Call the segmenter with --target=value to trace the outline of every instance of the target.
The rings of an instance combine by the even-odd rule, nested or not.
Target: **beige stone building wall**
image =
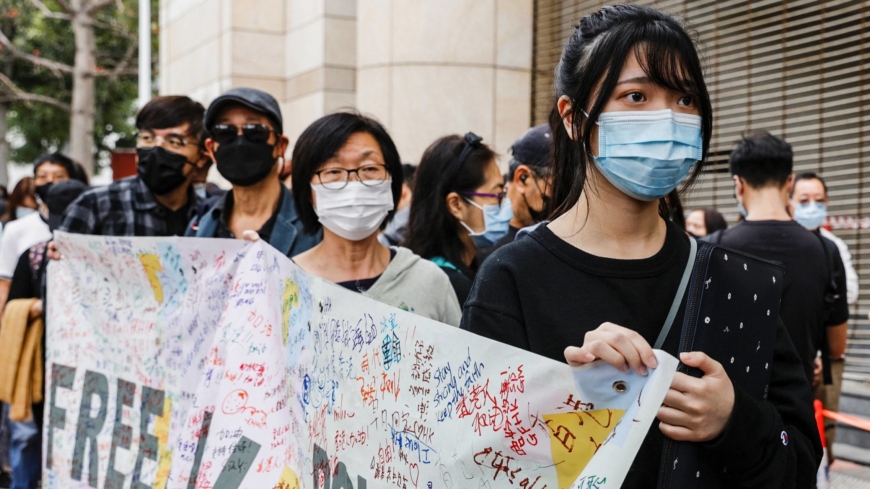
[[[206,104],[224,90],[236,86],[251,86],[268,91],[281,103],[286,132],[292,144],[305,127],[318,117],[343,108],[354,108],[378,118],[389,128],[405,161],[417,162],[425,147],[441,135],[474,131],[503,153],[531,122],[531,84],[533,17],[533,0],[162,0],[160,7],[160,92],[164,94],[186,94]]]
[[[358,74],[357,103],[360,110],[375,115],[389,127],[403,157],[415,161],[435,138],[447,134],[474,131],[503,153],[530,125],[533,0],[446,0],[424,1],[392,0],[359,0]]]
[[[356,104],[355,92],[356,88],[357,38],[357,0],[287,0],[286,68],[285,72],[286,84],[282,113],[287,121],[285,129],[292,144],[300,133],[313,121],[326,114],[342,108],[353,108]]]

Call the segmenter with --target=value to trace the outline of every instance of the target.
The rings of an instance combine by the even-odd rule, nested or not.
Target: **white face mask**
[[[358,181],[348,182],[347,186],[339,190],[326,189],[321,185],[311,185],[316,198],[315,211],[322,225],[337,235],[351,241],[357,241],[367,238],[376,232],[387,215],[394,207],[391,180],[385,180],[378,183],[374,182],[365,185]]]

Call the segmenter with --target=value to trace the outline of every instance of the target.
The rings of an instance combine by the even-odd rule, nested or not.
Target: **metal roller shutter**
[[[865,83],[870,75],[870,65],[866,61],[868,45],[868,4],[862,0],[734,1],[637,1],[684,17],[699,39],[714,107],[714,131],[709,165],[685,200],[686,209],[707,206],[719,209],[732,223],[737,216],[732,183],[727,172],[727,157],[733,144],[746,129],[765,129],[790,141],[795,151],[795,172],[816,171],[826,178],[831,204],[829,211],[834,232],[848,243],[861,282],[860,302],[852,308],[847,366],[847,377],[870,381],[870,326],[867,319],[870,300],[870,220],[865,213],[870,203],[870,172],[865,172],[863,162],[870,151],[870,129],[865,101],[870,95],[870,88]],[[579,19],[605,5],[599,1],[537,0],[535,6],[532,119],[537,123],[545,122],[554,103],[553,72],[565,43]]]

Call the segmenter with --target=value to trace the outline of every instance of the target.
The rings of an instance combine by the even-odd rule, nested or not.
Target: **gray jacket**
[[[454,326],[459,326],[461,318],[461,308],[447,276],[439,267],[430,261],[423,259],[406,248],[393,246],[396,254],[381,276],[364,295],[380,302]]]

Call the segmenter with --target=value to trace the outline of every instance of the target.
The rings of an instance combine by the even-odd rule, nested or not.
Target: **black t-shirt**
[[[45,270],[45,252],[47,245],[47,241],[36,245],[21,254],[14,272],[10,286],[7,301],[19,299],[39,298],[43,298],[43,289]]]
[[[848,321],[848,312],[847,282],[845,266],[842,260],[839,248],[835,242],[823,236],[816,229],[813,233],[824,242],[828,249],[829,265],[829,269],[833,275],[832,279],[836,284],[836,292],[839,296],[835,304],[831,309],[830,314],[826,322],[826,326],[836,326]]]
[[[764,259],[781,263],[784,267],[783,292],[780,308],[780,316],[788,331],[797,352],[803,363],[808,379],[812,379],[814,361],[825,325],[841,324],[849,318],[844,285],[839,298],[828,316],[829,309],[824,300],[827,285],[830,279],[830,268],[822,241],[795,221],[744,221],[739,224],[722,232],[719,243],[723,246]]]
[[[165,217],[167,234],[171,236],[184,236],[191,219],[193,211],[196,206],[196,202],[192,199],[188,197],[188,202],[180,208],[174,211],[167,208],[160,209]]]
[[[472,322],[472,330],[494,339],[564,362],[565,346],[582,344],[585,332],[598,328],[602,323],[609,322],[634,329],[653,345],[661,330],[674,298],[688,258],[689,250],[688,238],[675,226],[669,224],[665,244],[659,252],[649,258],[636,260],[621,260],[597,257],[576,248],[555,235],[547,226],[540,226],[529,235],[533,240],[523,239],[502,248],[485,263],[482,271],[496,258],[523,280],[516,283],[516,288],[498,295],[499,304],[488,304],[485,298],[492,296],[491,290],[473,290],[466,307],[496,308],[513,327],[499,326],[492,331]],[[671,351],[677,351],[678,334],[671,333],[665,346],[671,346]],[[501,280],[513,280],[499,277],[487,282],[489,287],[497,287]],[[558,327],[538,328],[514,327],[520,325],[553,325]],[[682,324],[681,311],[674,324]]]
[[[463,306],[469,296],[475,278],[476,272],[482,260],[480,255],[477,255],[469,268],[462,264],[445,263],[444,265],[439,265],[442,271],[446,274],[457,297],[460,306]]]
[[[219,201],[215,207],[220,211],[219,214],[218,224],[215,237],[232,239],[236,237],[229,226],[229,221],[234,203],[232,190],[225,197],[223,201]],[[283,191],[280,196],[275,210],[271,216],[257,232],[261,240],[267,243],[270,243],[272,233],[280,210],[284,199]],[[222,208],[219,202],[223,202]]]
[[[487,258],[496,250],[514,241],[518,232],[521,228],[514,227],[513,225],[509,225],[508,234],[493,245],[493,246],[479,250],[477,257],[481,263]]]
[[[634,260],[608,259],[585,253],[556,236],[546,225],[540,226],[525,237],[501,248],[482,264],[464,308],[461,327],[477,334],[563,362],[565,347],[582,345],[585,334],[607,321],[638,331],[651,345],[655,342],[670,309],[688,258],[689,238],[670,221],[662,250],[649,258]],[[721,458],[746,487],[812,487],[821,450],[813,418],[810,388],[781,323],[778,330],[768,402],[756,401],[737,387],[732,417],[746,422],[730,423],[716,441],[701,445],[714,457]],[[659,474],[664,438],[655,421],[643,443],[623,484],[624,488],[653,488]],[[685,298],[662,349],[676,356],[685,308]],[[791,440],[786,448],[780,441],[781,431],[788,431]],[[810,469],[798,470],[804,464]]]
[[[363,293],[367,291],[381,278],[382,274],[371,278],[360,279],[342,282],[338,282],[337,285],[349,290],[356,292]],[[390,247],[390,262],[396,255],[396,250]]]

